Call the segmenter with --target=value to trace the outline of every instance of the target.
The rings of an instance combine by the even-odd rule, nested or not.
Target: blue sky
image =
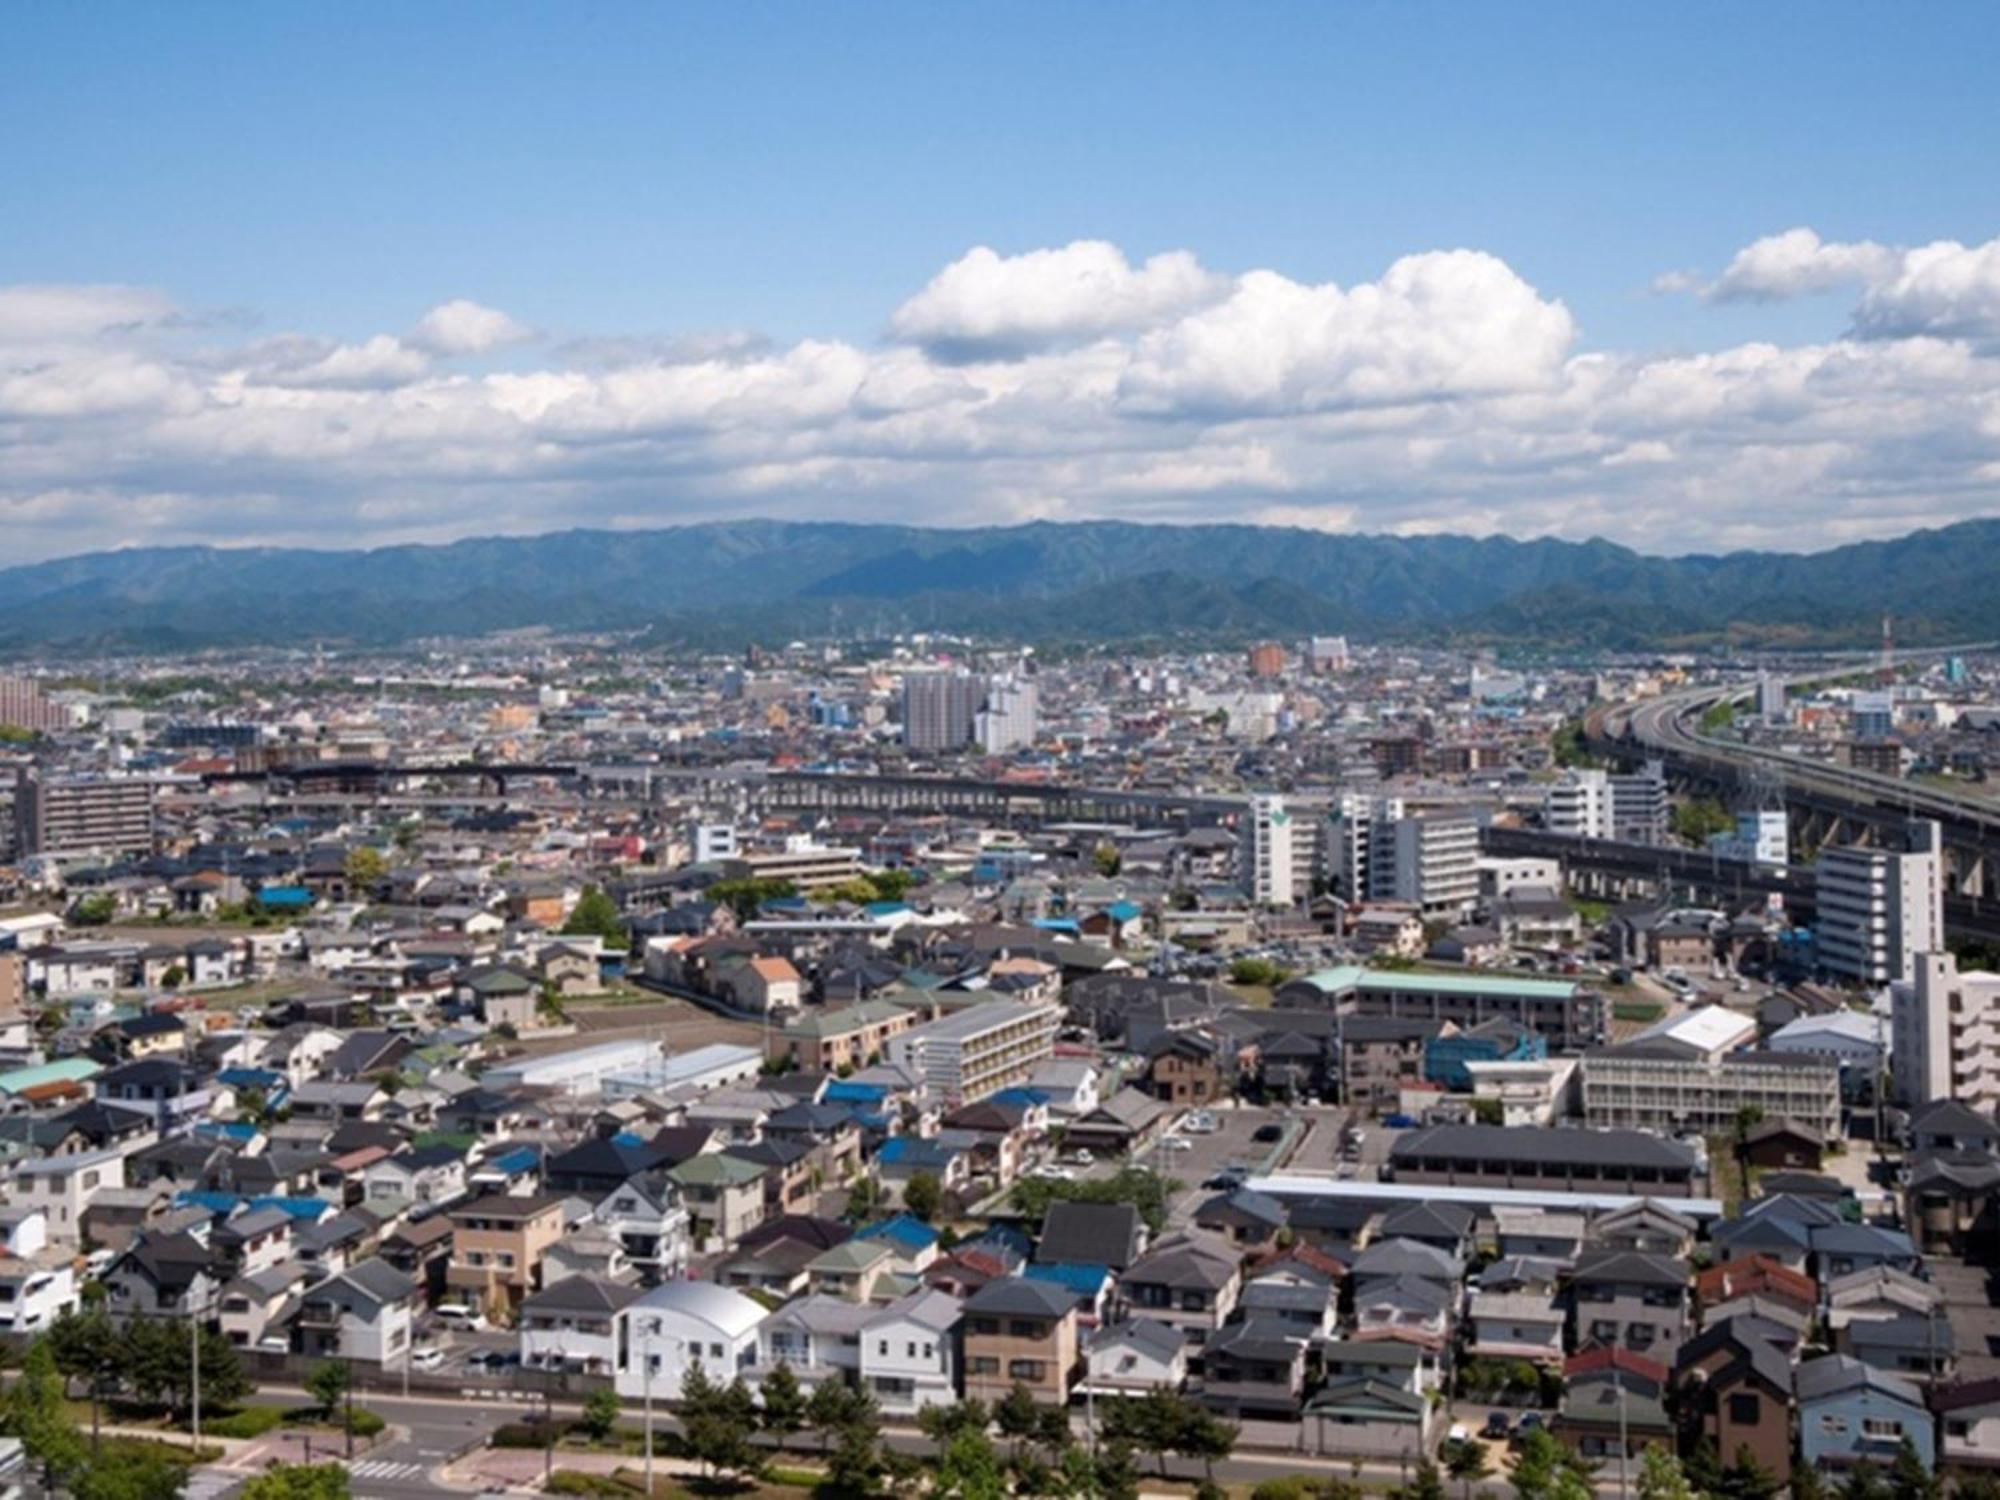
[[[1683,268],[1713,278],[1744,245],[1799,225],[1831,243],[1982,245],[1998,232],[1991,60],[2000,54],[2000,7],[1728,5],[226,5],[16,6],[0,58],[0,284],[150,287],[207,330],[204,351],[288,333],[348,345],[398,333],[450,298],[501,310],[537,337],[483,347],[459,375],[570,369],[578,338],[639,340],[742,329],[781,351],[809,339],[880,350],[896,308],[975,245],[1012,255],[1086,239],[1112,242],[1132,261],[1183,249],[1219,275],[1269,268],[1302,285],[1367,283],[1410,254],[1464,248],[1492,255],[1574,319],[1566,358],[1603,350],[1623,359],[1839,339],[1867,279],[1749,301],[1657,294],[1654,278]],[[154,497],[91,542],[237,535],[295,480],[276,466],[205,468],[182,448],[120,473],[0,463],[0,495],[45,550],[72,533],[51,492]],[[646,487],[691,495],[686,514],[812,509],[814,492],[745,483],[740,443],[726,483],[714,455],[657,454],[653,478],[605,469],[536,476],[539,498],[620,525],[682,514]],[[1618,504],[1524,512],[1494,490],[1493,470],[1375,514],[1348,494],[1323,523],[1617,533]],[[1843,480],[1842,535],[1991,510],[1983,451],[1884,500],[1883,454]],[[1079,475],[1044,458],[1041,473],[984,480],[981,514],[1105,514],[1136,494],[1140,513],[1180,519],[1144,481]],[[1230,512],[1280,520],[1319,502],[1325,469],[1280,463],[1281,479],[1230,481],[1212,494]],[[844,450],[845,476],[813,475],[826,508],[890,515],[943,484],[937,471],[879,484]],[[327,502],[326,525],[348,527],[383,503],[381,465]],[[430,534],[392,504],[368,534]],[[1687,509],[1686,490],[1643,498],[1662,516]],[[1625,539],[1680,551],[1656,524]],[[166,495],[202,503],[163,520]],[[1954,446],[1948,434],[1920,438],[1932,457]]]

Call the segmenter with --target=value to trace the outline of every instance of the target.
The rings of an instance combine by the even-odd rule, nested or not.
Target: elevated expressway
[[[1682,784],[1711,787],[1725,793],[1777,791],[1793,817],[1794,849],[1812,850],[1827,844],[1894,844],[1898,832],[1913,819],[1935,819],[1941,826],[1945,846],[1947,892],[1982,906],[2000,894],[2000,804],[1872,772],[1811,760],[1713,735],[1700,727],[1704,715],[1718,703],[1742,699],[1754,691],[1754,684],[1710,685],[1641,702],[1597,707],[1585,719],[1584,742],[1593,750],[1626,761],[1657,759]],[[1823,672],[1787,679],[1787,686],[1825,678]]]

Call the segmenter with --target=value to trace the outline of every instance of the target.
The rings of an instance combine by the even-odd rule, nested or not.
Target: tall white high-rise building
[[[1038,729],[1038,686],[1032,678],[1003,674],[987,679],[983,703],[974,716],[974,736],[982,751],[989,755],[1001,755],[1034,742]]]
[[[1943,951],[1943,858],[1940,826],[1932,820],[1909,823],[1903,848],[1894,850],[1848,847],[1822,850],[1815,866],[1816,931],[1819,962],[1832,974],[1868,987],[1913,979],[1917,954]]]
[[[1926,951],[1915,955],[1912,981],[1892,985],[1892,1074],[1898,1096],[1907,1107],[1945,1098],[1957,1099],[1989,1117],[2000,1104],[2000,973],[1960,973],[1954,956],[1947,951]]]
[[[1295,887],[1292,816],[1281,797],[1266,795],[1253,797],[1243,820],[1241,857],[1244,888],[1254,904],[1267,907],[1291,907],[1300,896]]]

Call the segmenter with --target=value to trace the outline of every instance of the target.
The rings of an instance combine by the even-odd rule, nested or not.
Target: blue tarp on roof
[[[319,1197],[273,1196],[260,1197],[250,1200],[249,1208],[256,1209],[275,1207],[294,1218],[314,1222],[335,1211],[332,1205]]]
[[[1080,1297],[1095,1297],[1103,1291],[1111,1279],[1109,1269],[1103,1265],[1087,1263],[1035,1263],[1024,1268],[1022,1275],[1027,1278],[1057,1284],[1073,1292]]]
[[[258,904],[267,908],[303,909],[314,905],[314,894],[307,887],[294,885],[276,885],[259,888],[255,898]]]
[[[998,1091],[989,1097],[991,1101],[1003,1105],[1019,1105],[1025,1107],[1035,1107],[1044,1106],[1049,1103],[1050,1096],[1041,1090],[1025,1087],[1012,1087]]]
[[[823,1102],[879,1105],[887,1098],[887,1086],[835,1080],[827,1085],[822,1096]]]
[[[1038,918],[1033,920],[1031,924],[1034,928],[1049,931],[1057,931],[1075,934],[1080,930],[1076,919],[1067,917],[1058,918]]]
[[[483,1168],[489,1168],[509,1174],[531,1169],[538,1165],[540,1158],[536,1148],[523,1146],[510,1149],[489,1158],[481,1164]]]
[[[1118,922],[1127,922],[1137,919],[1142,913],[1142,909],[1137,903],[1127,900],[1122,900],[1110,904],[1103,909],[1105,915]]]
[[[935,1141],[913,1136],[897,1136],[886,1142],[878,1154],[878,1161],[886,1166],[945,1167],[961,1154]]]
[[[940,1237],[937,1231],[910,1214],[902,1213],[862,1229],[854,1237],[863,1240],[884,1239],[912,1250],[920,1250],[937,1243]]]

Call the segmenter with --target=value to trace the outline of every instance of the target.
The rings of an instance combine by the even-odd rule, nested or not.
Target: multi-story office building
[[[38,774],[24,778],[17,792],[17,834],[24,853],[63,856],[116,857],[122,855],[147,855],[155,852],[153,817],[154,785],[148,778],[124,775],[53,777]]]
[[[1296,828],[1292,816],[1281,797],[1267,795],[1253,797],[1243,820],[1240,856],[1243,885],[1253,904],[1266,907],[1290,907],[1304,894],[1296,889],[1293,845]]]
[[[1722,856],[1765,865],[1785,865],[1789,860],[1789,839],[1788,816],[1782,808],[1738,811],[1734,833],[1716,836],[1711,846]]]
[[[1758,679],[1756,695],[1756,710],[1758,718],[1768,725],[1781,725],[1788,720],[1787,694],[1784,681],[1764,672]]]
[[[1890,692],[1856,693],[1851,702],[1851,726],[1853,737],[1861,741],[1879,741],[1888,739],[1893,735],[1895,719],[1894,700]]]
[[[891,1037],[888,1042],[890,1060],[920,1076],[937,1095],[952,1103],[976,1101],[1004,1088],[1022,1084],[1051,1054],[1061,1012],[1056,1008],[1001,1000],[983,1003]]]
[[[1908,824],[1902,849],[1847,847],[1822,850],[1815,867],[1818,954],[1822,967],[1839,977],[1868,987],[1913,979],[1917,953],[1944,951],[1941,829],[1935,821],[1923,820]]]
[[[1283,673],[1286,659],[1284,648],[1275,642],[1262,642],[1252,647],[1248,654],[1249,673],[1253,678],[1266,679],[1276,678]]]
[[[1716,1059],[1692,1057],[1677,1049],[1648,1042],[1591,1050],[1582,1061],[1585,1123],[1594,1128],[1627,1128],[1675,1136],[1734,1130],[1742,1108],[1758,1108],[1766,1118],[1792,1120],[1835,1140],[1839,1134],[1841,1102],[1839,1065],[1832,1058],[1807,1054],[1758,1051],[1733,1052]]]
[[[1349,662],[1349,648],[1345,636],[1312,637],[1308,646],[1308,658],[1312,671],[1316,673],[1330,673],[1345,670]]]
[[[691,841],[694,859],[698,863],[712,863],[737,857],[739,850],[736,827],[732,824],[720,822],[698,822],[691,827]]]
[[[45,697],[37,683],[29,679],[0,675],[0,727],[40,733],[55,733],[70,727],[70,715],[66,709]]]
[[[1954,955],[1942,950],[1917,953],[1911,982],[1892,985],[1891,1071],[1898,1097],[1912,1107],[1935,1099],[1954,1098],[1987,1116],[2000,1106],[2000,973],[1960,973]]]

